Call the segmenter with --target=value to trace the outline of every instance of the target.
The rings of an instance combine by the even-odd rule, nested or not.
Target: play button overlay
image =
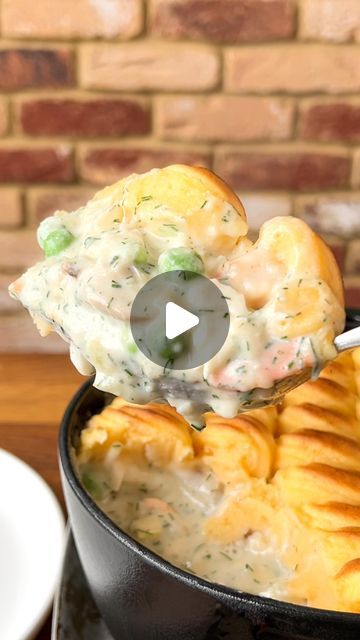
[[[168,302],[166,305],[166,329],[165,331],[167,339],[172,339],[177,337],[189,330],[198,325],[200,321],[198,316],[194,315],[178,305],[172,302]]]
[[[171,271],[156,276],[147,282],[140,290],[133,301],[130,317],[130,323],[133,339],[140,350],[147,358],[165,369],[185,370],[202,366],[216,355],[223,345],[228,335],[230,320],[227,302],[220,289],[209,279],[193,272],[181,271]]]

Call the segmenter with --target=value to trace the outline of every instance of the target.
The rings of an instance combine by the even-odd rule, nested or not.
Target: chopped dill
[[[153,533],[151,531],[138,528],[135,529],[136,532],[148,535],[153,535]]]
[[[163,373],[165,374],[168,368],[171,368],[174,362],[174,360],[173,358],[169,358],[166,362],[164,366]]]
[[[115,255],[112,259],[110,263],[110,266],[114,266],[118,261],[120,257],[119,255]]]
[[[101,239],[98,237],[94,237],[90,236],[86,238],[84,242],[84,247],[86,248],[90,247],[93,243],[95,241]]]

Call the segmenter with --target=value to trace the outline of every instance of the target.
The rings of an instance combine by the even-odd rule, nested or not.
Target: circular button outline
[[[191,271],[173,270],[154,276],[143,285],[134,298],[130,313],[130,327],[133,338],[138,348],[147,359],[165,369],[184,371],[202,366],[216,355],[223,345],[228,335],[230,324],[229,308],[225,297],[219,287],[207,277]],[[173,302],[199,317],[199,324],[173,339],[166,338],[166,306],[167,302]]]

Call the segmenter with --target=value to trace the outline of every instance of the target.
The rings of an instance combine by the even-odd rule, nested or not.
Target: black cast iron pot
[[[79,483],[72,464],[72,449],[77,445],[79,433],[90,416],[99,412],[112,397],[93,388],[89,380],[78,392],[68,407],[62,423],[60,435],[60,456],[63,487],[75,541],[83,568],[96,603],[115,640],[303,640],[307,639],[326,640],[360,640],[360,615],[334,612],[289,604],[241,592],[205,581],[174,567],[123,532],[99,509]],[[348,312],[348,329],[360,322],[360,316],[357,312]]]

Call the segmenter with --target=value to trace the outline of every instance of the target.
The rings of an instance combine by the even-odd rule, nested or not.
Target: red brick
[[[71,154],[71,148],[67,145],[63,144],[56,147],[29,148],[24,146],[6,146],[0,147],[0,181],[5,182],[70,182],[74,175],[73,164]]]
[[[28,98],[19,103],[19,117],[23,131],[28,134],[35,135],[74,135],[91,137],[95,136],[128,135],[139,135],[149,133],[151,127],[149,106],[143,101],[128,98],[114,99],[97,98],[83,99],[74,97],[61,99],[55,98],[34,99]]]
[[[293,126],[293,107],[290,101],[282,98],[267,97],[233,96],[218,94],[199,96],[164,96],[158,97],[156,105],[156,118],[159,135],[165,139],[216,141],[234,141],[272,139],[277,140],[290,138]]]
[[[339,237],[350,238],[360,234],[360,193],[343,192],[334,194],[319,194],[299,196],[296,197],[295,209],[296,215],[308,223],[313,229],[322,234],[331,234]]]
[[[359,0],[302,0],[300,15],[300,37],[304,39],[311,39],[338,42],[345,42],[354,39],[359,41],[360,37],[360,5]]]
[[[345,266],[346,249],[346,245],[340,240],[334,239],[329,239],[325,237],[324,239],[327,244],[331,250],[335,258],[341,272],[344,272]]]
[[[345,289],[345,296],[346,306],[356,308],[360,308],[360,276],[351,276],[349,277],[345,277],[344,281]]]
[[[74,84],[71,52],[66,48],[58,48],[54,49],[46,48],[4,48],[0,50],[0,90],[8,91],[31,87],[63,87],[70,86]]]
[[[22,221],[22,211],[21,194],[18,189],[11,187],[2,187],[0,190],[0,227],[6,229],[11,228],[15,228],[21,225]]]
[[[0,136],[4,135],[7,131],[8,127],[8,106],[7,102],[3,99],[1,99],[0,102]]]
[[[355,239],[350,241],[346,258],[346,272],[349,273],[360,275],[360,239]]]
[[[289,216],[292,212],[292,201],[290,196],[283,194],[245,193],[238,193],[240,199],[245,208],[248,220],[249,228],[252,231],[258,231],[263,224],[270,219],[276,216]]]
[[[278,92],[304,93],[317,92],[334,94],[347,93],[353,93],[360,90],[360,68],[358,50],[352,45],[339,46],[335,45],[289,43],[266,46],[251,46],[235,47],[225,51],[225,86],[229,91],[246,93],[250,92],[260,94]]]
[[[104,147],[86,147],[81,150],[80,155],[80,173],[83,178],[95,184],[108,184],[117,180],[131,173],[141,173],[149,170],[155,167],[162,167],[174,163],[182,163],[206,166],[210,165],[211,159],[210,154],[206,152],[194,151],[171,148],[152,148],[142,147],[134,148]]]
[[[350,170],[350,161],[346,153],[332,153],[295,150],[290,152],[280,149],[276,151],[263,151],[251,150],[246,152],[229,150],[218,152],[216,167],[217,172],[234,188],[241,189],[286,189],[303,191],[308,190],[316,190],[324,188],[340,188],[348,185]]]
[[[72,211],[77,209],[83,205],[94,195],[95,189],[88,187],[80,187],[51,188],[41,187],[28,190],[26,196],[26,204],[28,220],[32,225],[37,226],[42,219],[53,214],[57,210],[61,210]]]
[[[294,4],[286,0],[153,0],[151,14],[151,29],[154,34],[171,38],[204,39],[219,43],[261,42],[268,40],[278,40],[292,37],[295,27],[295,11]]]
[[[302,139],[325,141],[342,141],[355,142],[360,141],[360,102],[350,103],[337,101],[335,102],[315,103],[313,102],[305,104],[301,110],[299,128],[299,135]]]
[[[142,0],[37,0],[33,2],[26,0],[2,0],[2,29],[4,34],[9,37],[29,37],[41,39],[50,38],[117,38],[128,39],[139,33],[142,27]]]
[[[197,44],[157,42],[149,39],[131,43],[127,43],[122,45],[105,43],[87,44],[82,45],[80,49],[79,65],[80,85],[87,89],[138,91],[148,90],[171,91],[200,91],[213,88],[219,83],[220,73],[220,61],[216,50],[210,46]]]
[[[358,149],[354,154],[353,160],[352,179],[352,184],[353,188],[360,188],[360,149]]]
[[[38,244],[34,230],[22,229],[18,231],[0,231],[0,268],[13,271],[18,270],[20,271],[27,268],[42,257],[43,253]]]

